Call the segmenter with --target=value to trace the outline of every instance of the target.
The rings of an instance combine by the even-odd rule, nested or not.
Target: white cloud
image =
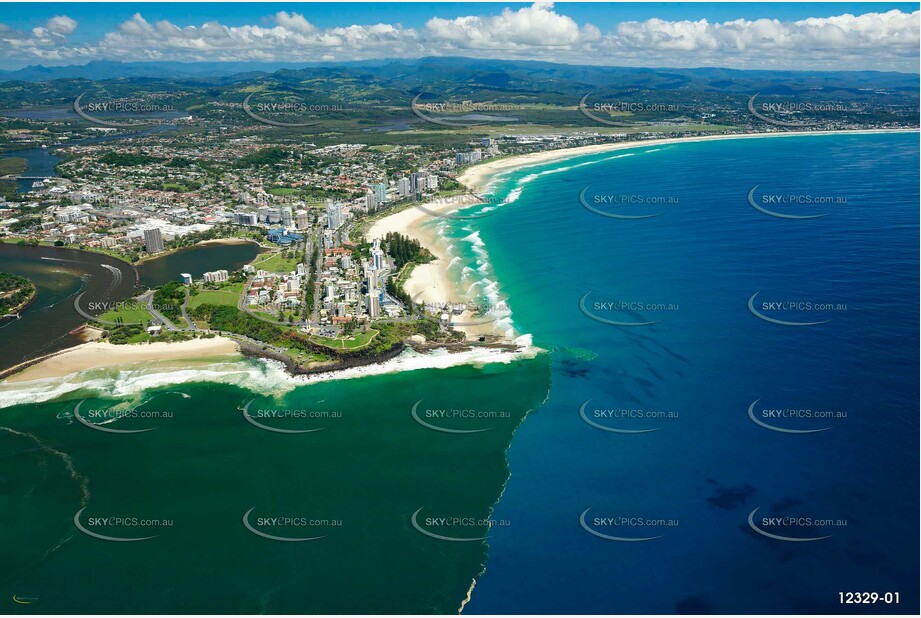
[[[119,26],[117,30],[106,34],[100,43],[100,50],[109,57],[125,59],[156,50],[158,57],[185,60],[265,60],[314,61],[326,56],[332,59],[349,59],[355,57],[401,56],[422,50],[405,47],[415,40],[415,34],[410,30],[387,24],[364,26],[357,25],[320,30],[299,14],[281,11],[273,17],[274,26],[247,25],[230,27],[216,22],[209,22],[199,26],[180,27],[165,21],[150,24],[139,13]]]
[[[46,29],[55,34],[64,35],[68,35],[75,31],[78,25],[76,21],[69,17],[64,15],[60,16],[56,16],[49,19],[46,25]]]
[[[78,23],[69,16],[54,16],[43,25],[34,27],[30,30],[17,30],[0,23],[0,57],[8,62],[12,60],[23,62],[44,62],[50,64],[62,64],[74,60],[84,60],[93,58],[91,49],[85,47],[73,48],[68,45],[67,36],[75,31]]]
[[[710,23],[704,19],[697,21],[668,21],[653,19],[642,22],[622,22],[610,39],[618,47],[648,51],[676,50],[685,51],[708,51],[717,50],[730,54],[754,49],[767,51],[780,50],[821,51],[836,49],[844,50],[873,48],[911,50],[917,52],[919,47],[919,11],[909,14],[894,10],[886,13],[872,13],[856,16],[848,14],[826,18],[814,18],[793,22],[763,19],[751,21],[741,19],[719,23]]]
[[[601,35],[594,26],[588,25],[582,28],[570,17],[556,13],[553,9],[553,3],[537,2],[531,6],[514,11],[506,7],[499,16],[464,16],[449,20],[435,17],[426,22],[426,28],[435,40],[453,45],[460,49],[497,49],[523,47],[552,48],[570,48],[597,38]]]
[[[301,15],[296,13],[289,14],[284,11],[280,11],[275,16],[276,23],[281,27],[302,34],[314,34],[318,29],[314,26]]]
[[[900,70],[918,72],[920,12],[907,13],[900,11],[812,18],[796,21],[769,19],[723,21],[654,19],[620,22],[604,33],[591,23],[579,23],[565,14],[565,4],[558,7],[547,1],[519,8],[506,8],[497,14],[485,15],[471,14],[450,19],[433,16],[419,30],[391,23],[320,28],[298,13],[279,11],[259,24],[228,26],[214,20],[200,25],[178,25],[166,20],[149,23],[139,12],[94,42],[73,44],[68,37],[77,29],[77,22],[62,14],[29,31],[14,30],[0,23],[0,56],[11,62],[53,61],[58,64],[95,58],[126,61],[150,59],[231,61],[243,60],[299,62],[411,57],[431,55],[462,55],[485,58],[533,59],[578,64],[599,64],[633,66],[720,66],[737,68],[846,69]],[[430,9],[437,13],[440,5],[432,4]],[[471,13],[480,5],[470,3]]]

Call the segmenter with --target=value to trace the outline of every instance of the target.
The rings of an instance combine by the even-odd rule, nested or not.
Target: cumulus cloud
[[[884,13],[870,13],[858,16],[848,14],[824,18],[811,18],[793,22],[765,19],[751,21],[742,19],[712,23],[705,19],[694,21],[669,21],[658,19],[623,22],[605,38],[602,47],[617,55],[663,61],[669,58],[683,58],[681,65],[697,62],[716,63],[744,68],[757,68],[761,62],[768,66],[784,64],[789,68],[897,68],[912,70],[911,65],[903,63],[898,67],[893,66],[893,56],[913,58],[915,71],[921,43],[919,36],[919,11],[909,13],[894,10]]]
[[[289,14],[284,11],[280,11],[275,16],[275,21],[280,27],[302,34],[311,35],[317,32],[317,28],[313,25],[301,15],[296,13]]]
[[[75,31],[77,27],[77,22],[68,16],[63,15],[52,17],[46,24],[46,29],[50,32],[61,35],[68,35]]]
[[[521,47],[552,48],[572,48],[582,43],[594,40],[600,37],[598,29],[589,24],[581,28],[574,20],[553,10],[553,3],[538,2],[533,5],[514,11],[505,7],[500,15],[487,17],[465,16],[449,20],[435,17],[426,22],[426,28],[435,40],[454,45],[460,49],[497,49]]]
[[[885,48],[919,50],[919,11],[909,14],[893,10],[886,13],[871,13],[859,16],[849,14],[826,18],[814,18],[793,22],[764,19],[750,21],[741,19],[719,23],[710,23],[705,19],[694,21],[668,21],[653,19],[642,22],[622,22],[610,39],[614,44],[626,48],[653,51],[668,50],[691,51],[706,51],[719,50],[730,54],[752,49],[763,50],[804,50]]]
[[[61,14],[26,32],[0,25],[0,54],[10,61],[54,60],[57,64],[85,59],[136,60],[289,61],[294,62],[419,57],[429,55],[462,55],[485,58],[532,59],[567,63],[633,66],[721,66],[733,68],[864,69],[918,71],[920,11],[909,13],[898,11],[810,18],[797,21],[735,19],[726,21],[650,19],[617,23],[604,33],[591,23],[580,23],[565,14],[565,8],[541,0],[529,6],[504,9],[494,14],[475,14],[478,4],[470,4],[471,14],[448,19],[434,16],[418,29],[404,27],[398,23],[347,24],[322,29],[297,12],[280,11],[256,24],[228,26],[216,21],[195,25],[180,25],[164,20],[150,23],[139,12],[94,42],[71,44],[69,37],[77,28],[77,22]],[[428,9],[437,14],[440,5],[415,5],[413,10]]]
[[[381,54],[400,56],[423,50],[409,48],[416,36],[412,31],[388,24],[365,26],[355,25],[320,30],[300,14],[281,11],[273,15],[274,26],[247,25],[230,27],[215,21],[198,26],[180,27],[167,21],[150,24],[139,13],[120,25],[117,30],[106,34],[99,45],[101,51],[109,57],[130,58],[139,54],[152,57],[189,60],[266,60],[313,61],[323,58],[336,59],[350,59],[358,57],[381,57]]]
[[[28,30],[18,30],[0,23],[0,56],[8,61],[17,60],[24,62],[40,61],[50,63],[60,64],[70,59],[87,59],[93,57],[90,48],[71,48],[66,37],[76,30],[78,23],[70,17],[61,15],[53,17],[41,25]]]

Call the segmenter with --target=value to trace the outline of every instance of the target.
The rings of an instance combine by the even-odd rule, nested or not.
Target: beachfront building
[[[374,195],[375,205],[384,204],[387,200],[386,194],[388,187],[386,183],[379,183],[371,185],[371,189]]]
[[[411,183],[409,178],[404,177],[400,177],[397,182],[397,190],[399,197],[406,197],[412,193]]]
[[[482,150],[477,149],[466,152],[459,152],[455,154],[455,161],[457,165],[464,165],[476,163],[482,160]]]
[[[376,319],[380,314],[380,305],[378,292],[376,290],[370,289],[365,299],[367,312],[371,319]]]

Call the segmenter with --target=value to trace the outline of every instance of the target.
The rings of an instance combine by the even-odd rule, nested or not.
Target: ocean
[[[514,522],[491,542],[486,569],[466,613],[833,613],[842,611],[839,592],[900,592],[901,603],[843,607],[845,612],[910,612],[918,609],[918,340],[919,144],[917,133],[734,140],[639,148],[520,170],[497,179],[492,190],[519,198],[476,223],[516,331],[532,334],[535,345],[552,351],[552,385],[549,400],[522,425],[509,451],[511,478],[495,515]],[[755,526],[786,538],[828,538],[807,542],[774,539],[755,532],[747,521],[753,510]],[[764,428],[747,413],[754,401],[754,419],[777,428],[818,432],[793,434]],[[747,306],[754,293],[753,309],[768,319],[813,326],[782,325],[758,317]],[[633,543],[599,537],[594,532],[622,539],[661,537]]]
[[[503,203],[470,208],[476,218],[433,220],[450,252],[459,296],[488,305],[494,329],[545,350],[533,357],[457,367],[443,354],[437,367],[308,383],[287,376],[272,362],[204,359],[190,366],[102,369],[42,384],[30,400],[14,387],[0,390],[0,503],[8,516],[0,535],[0,590],[32,604],[10,606],[18,612],[454,613],[477,581],[463,613],[840,613],[839,592],[899,593],[899,603],[844,607],[847,612],[902,613],[918,608],[918,326],[918,134],[879,134],[733,140],[640,147],[521,169],[495,179],[490,189]],[[409,356],[402,368],[433,363]]]

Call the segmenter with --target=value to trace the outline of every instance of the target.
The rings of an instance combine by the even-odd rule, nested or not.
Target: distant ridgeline
[[[761,125],[747,110],[748,99],[757,94],[761,104],[809,109],[799,120],[870,126],[888,122],[917,127],[919,76],[915,74],[865,71],[754,71],[714,68],[689,69],[576,66],[540,62],[485,60],[461,58],[425,58],[414,60],[338,63],[292,69],[260,63],[128,63],[94,62],[82,66],[32,67],[0,73],[0,109],[26,110],[36,106],[69,108],[83,92],[85,104],[97,100],[158,98],[177,113],[223,125],[254,124],[253,116],[245,113],[243,101],[251,94],[250,109],[282,115],[272,117],[281,123],[267,129],[271,135],[309,134],[314,143],[341,143],[351,136],[366,144],[378,138],[373,128],[398,123],[425,123],[410,113],[413,106],[431,104],[428,115],[443,118],[475,116],[481,130],[489,131],[489,123],[600,127],[597,121],[579,111],[580,101],[590,110],[629,124],[669,121],[666,126],[699,125],[704,117],[709,125],[730,126]],[[428,125],[431,141],[456,139],[450,128]],[[342,134],[323,137],[333,128]],[[833,112],[822,111],[833,102]]]

